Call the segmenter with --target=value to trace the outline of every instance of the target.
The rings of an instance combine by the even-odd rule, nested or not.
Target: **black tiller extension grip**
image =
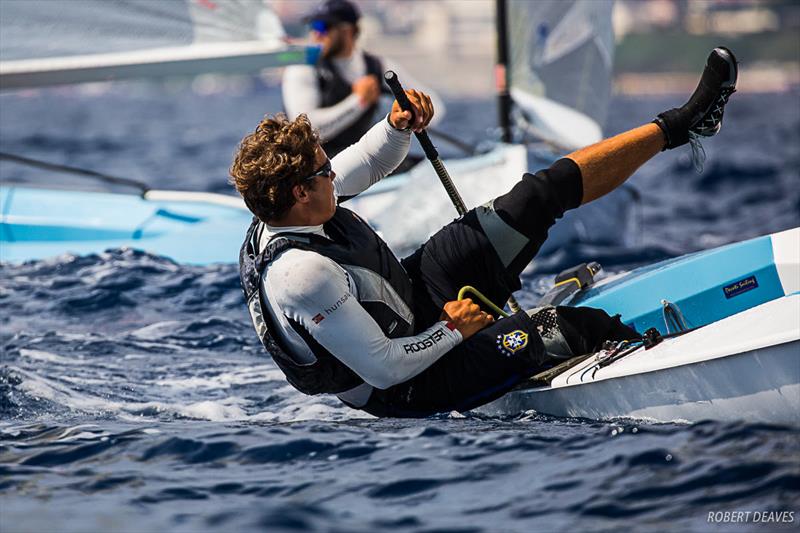
[[[415,117],[414,109],[397,77],[396,72],[389,70],[384,73],[384,79],[391,90],[400,107],[404,111],[409,111],[412,115],[412,123]],[[439,158],[439,154],[429,137],[427,132],[423,130],[422,132],[414,132],[427,158],[431,161],[433,161]]]

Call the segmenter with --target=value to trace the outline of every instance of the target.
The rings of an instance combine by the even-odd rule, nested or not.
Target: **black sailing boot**
[[[664,149],[671,149],[696,140],[697,136],[709,137],[715,135],[720,129],[725,106],[730,96],[736,89],[738,70],[736,58],[730,50],[724,47],[716,47],[710,54],[698,85],[688,102],[679,108],[674,108],[659,114],[654,121],[663,131],[667,141]],[[701,149],[693,143],[693,150]]]

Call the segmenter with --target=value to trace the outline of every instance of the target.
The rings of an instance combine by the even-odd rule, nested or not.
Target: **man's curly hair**
[[[292,191],[293,187],[314,172],[316,149],[319,142],[318,132],[313,129],[306,115],[301,113],[294,121],[289,121],[285,114],[280,113],[274,116],[266,116],[259,124],[254,132],[244,137],[240,143],[230,170],[231,182],[243,198],[248,208],[262,221],[267,222],[281,218],[295,202]]]

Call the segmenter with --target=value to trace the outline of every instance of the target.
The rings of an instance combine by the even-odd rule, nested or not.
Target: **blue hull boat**
[[[239,247],[252,217],[239,197],[212,193],[150,190],[138,195],[39,188],[6,184],[0,187],[0,261],[13,263],[56,256],[66,253],[81,255],[99,253],[111,248],[130,247],[169,258],[181,264],[237,263]],[[427,162],[423,161],[407,173],[385,179],[344,205],[370,221],[399,255],[413,250],[430,235],[457,215]],[[489,152],[468,158],[449,161],[448,166],[462,191],[467,205],[474,206],[509,190],[530,165],[545,166],[555,157],[529,160],[525,147],[517,145],[499,145]],[[611,243],[623,246],[632,219],[633,193],[628,189],[621,189],[600,200],[569,213],[552,228],[550,237],[541,252],[546,253],[571,242]]]
[[[800,227],[785,231],[669,260],[593,283],[584,283],[577,277],[562,280],[562,286],[580,284],[585,286],[563,300],[560,304],[601,308],[612,314],[620,314],[623,321],[643,333],[651,329],[650,341],[625,348],[615,347],[577,359],[537,376],[484,409],[492,413],[519,414],[528,410],[551,415],[601,419],[630,418],[654,421],[742,420],[800,425]]]
[[[0,222],[0,261],[16,263],[36,259],[42,259],[68,253],[80,255],[99,253],[109,248],[132,247],[168,257],[180,263],[195,264],[230,263],[238,261],[238,252],[242,237],[252,218],[239,199],[218,194],[151,191],[143,197],[135,195],[0,186],[0,204],[2,211]]]

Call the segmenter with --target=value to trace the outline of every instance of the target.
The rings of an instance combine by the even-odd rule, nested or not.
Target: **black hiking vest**
[[[284,373],[289,383],[304,394],[341,393],[364,383],[360,377],[315,341],[303,327],[296,323],[291,324],[316,356],[316,362],[301,365],[294,360],[278,336],[273,334],[277,325],[273,323],[263,295],[261,279],[269,265],[280,253],[291,248],[313,251],[333,260],[355,278],[359,289],[359,302],[390,339],[412,335],[414,328],[412,297],[412,282],[400,263],[382,239],[357,214],[338,206],[334,215],[323,227],[330,239],[312,234],[282,233],[273,237],[262,252],[258,254],[259,222],[255,217],[248,230],[240,252],[240,279],[253,324],[264,347]],[[404,305],[408,311],[399,315],[395,309]],[[320,316],[329,311],[320,307]]]
[[[351,83],[344,79],[331,60],[320,57],[315,67],[317,76],[317,81],[321,96],[321,107],[330,107],[342,101],[352,93]],[[335,137],[326,141],[322,146],[327,154],[331,158],[360,139],[375,123],[375,115],[379,106],[379,102],[362,111],[359,119]],[[377,57],[362,51],[365,59],[367,75],[375,75],[379,83],[383,84],[383,69],[381,61]]]

